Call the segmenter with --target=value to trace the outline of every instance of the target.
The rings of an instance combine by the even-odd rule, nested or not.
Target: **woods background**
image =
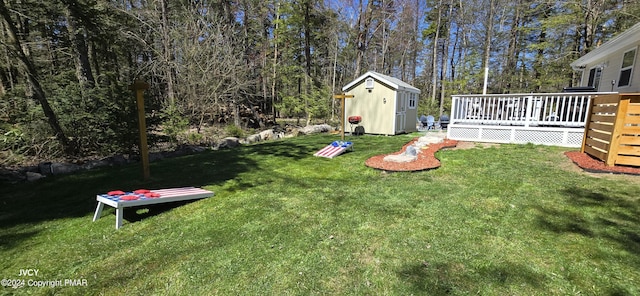
[[[447,112],[451,94],[481,93],[485,66],[490,69],[489,93],[556,92],[573,85],[578,77],[568,64],[598,45],[640,21],[640,3],[635,0],[575,0],[555,1],[533,0],[351,0],[312,1],[308,0],[226,0],[204,1],[172,0],[129,1],[87,0],[0,0],[1,29],[0,40],[0,165],[9,165],[31,159],[48,159],[66,156],[93,156],[136,151],[137,147],[137,127],[134,96],[129,86],[138,78],[152,85],[146,94],[146,107],[152,144],[167,142],[174,144],[206,141],[208,128],[218,127],[218,132],[241,134],[245,130],[274,123],[279,118],[296,118],[306,123],[314,119],[329,121],[335,118],[337,107],[331,97],[345,85],[369,69],[399,78],[423,90],[419,100],[420,115]]]

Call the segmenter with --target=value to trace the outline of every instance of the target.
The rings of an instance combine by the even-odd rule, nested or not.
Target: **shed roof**
[[[614,52],[625,49],[635,43],[640,39],[640,23],[638,23],[627,30],[614,37],[600,46],[591,51],[570,64],[573,69],[576,70],[582,69],[589,64],[602,59]]]
[[[369,77],[376,79],[396,90],[407,90],[419,93],[421,92],[419,89],[399,79],[372,71],[369,71],[354,80],[342,88],[342,92],[350,89],[360,82]]]

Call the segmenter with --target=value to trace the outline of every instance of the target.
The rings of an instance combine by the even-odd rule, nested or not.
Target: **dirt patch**
[[[453,150],[463,149],[484,148],[497,147],[501,144],[495,143],[475,142],[459,141],[456,147],[450,148]]]

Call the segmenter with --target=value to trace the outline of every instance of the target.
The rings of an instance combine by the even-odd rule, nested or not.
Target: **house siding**
[[[598,67],[602,69],[600,83],[597,88],[599,92],[614,92],[631,93],[640,92],[640,22],[595,49],[571,63],[571,67],[576,71],[581,70],[582,74],[580,84],[580,86],[589,86],[589,77],[591,68]],[[618,87],[619,83],[624,53],[634,49],[636,50],[629,85]]]
[[[602,65],[604,65],[598,89],[601,92],[640,92],[640,66],[638,58],[638,48],[640,45],[640,41],[634,46],[612,53],[605,58],[590,63],[586,65],[582,75],[581,86],[588,86],[589,74],[590,69]],[[630,85],[628,86],[618,87],[618,82],[622,65],[623,56],[625,52],[635,48],[636,50],[636,54]],[[614,85],[612,85],[612,81],[616,81]]]

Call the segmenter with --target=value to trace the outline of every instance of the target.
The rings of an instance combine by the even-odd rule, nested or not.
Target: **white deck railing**
[[[584,127],[587,119],[587,111],[591,97],[597,93],[561,93],[535,94],[515,94],[465,95],[456,95],[452,97],[452,114],[450,119],[452,123],[477,124],[500,125],[519,125],[527,127],[540,126],[571,127]]]
[[[529,143],[575,147],[580,147],[588,114],[589,105],[593,96],[606,93],[582,93],[551,93],[468,95],[453,95],[452,100],[452,107],[448,132],[448,138],[460,140],[508,143]]]

